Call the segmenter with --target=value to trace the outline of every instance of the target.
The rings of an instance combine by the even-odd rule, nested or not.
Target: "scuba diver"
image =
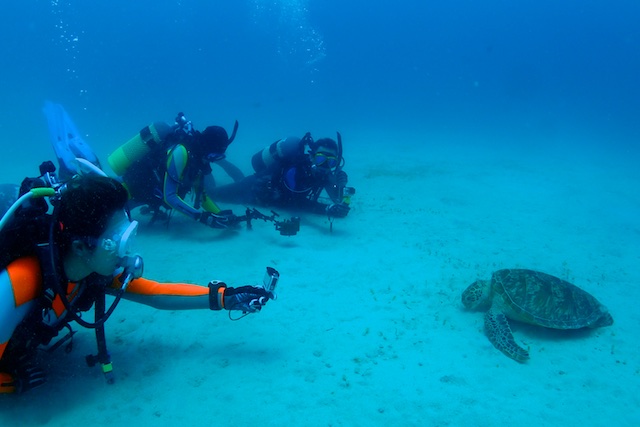
[[[39,178],[25,178],[20,190],[21,195],[0,222],[0,243],[3,250],[0,256],[0,393],[21,393],[42,385],[46,376],[40,365],[39,349],[46,345],[49,352],[67,343],[66,350],[70,351],[73,333],[70,323],[74,321],[82,326],[95,329],[98,348],[97,354],[86,356],[88,366],[100,365],[109,383],[113,382],[112,364],[106,343],[104,324],[120,300],[125,299],[166,310],[207,309],[216,310],[234,310],[246,314],[259,312],[269,299],[276,299],[273,290],[280,274],[268,267],[263,287],[250,286],[230,287],[223,282],[214,280],[206,286],[183,283],[159,283],[142,277],[143,263],[141,256],[131,253],[131,245],[136,233],[137,222],[131,220],[127,206],[129,194],[120,182],[105,175],[91,174],[77,175],[65,183],[56,181],[54,163],[46,162],[41,165]],[[95,322],[89,322],[81,314],[95,308]],[[115,296],[113,303],[107,308],[105,294]],[[66,328],[69,333],[52,343],[53,339]]]
[[[255,173],[237,182],[218,187],[214,191],[215,199],[231,203],[286,207],[315,213],[326,214],[331,218],[339,218],[346,217],[350,209],[349,205],[351,196],[355,193],[355,188],[347,187],[348,175],[343,171],[344,161],[342,150],[341,135],[337,134],[337,142],[330,138],[324,138],[314,141],[308,132],[303,138],[289,137],[276,141],[253,156],[252,165]],[[323,203],[319,200],[324,189],[331,203]]]
[[[191,121],[187,120],[183,113],[179,113],[172,127],[163,122],[155,122],[147,126],[108,157],[108,163],[128,191],[130,198],[127,206],[131,209],[141,206],[140,213],[152,215],[151,222],[164,217],[168,222],[174,209],[212,228],[228,228],[245,221],[248,229],[252,228],[252,220],[260,220],[273,223],[277,232],[286,236],[295,235],[299,229],[299,218],[280,219],[276,212],[266,215],[253,208],[246,208],[244,214],[236,216],[231,210],[221,210],[209,196],[215,187],[211,164],[219,165],[236,183],[244,178],[243,172],[225,159],[226,149],[235,137],[238,126],[237,120],[230,138],[224,128],[211,125],[201,132],[194,129]],[[72,121],[61,105],[47,102],[44,109],[49,126],[50,139],[58,160],[60,176],[69,179],[76,173],[78,159],[102,171],[101,166],[95,154],[83,140]],[[0,187],[0,207],[15,202],[15,186]],[[191,204],[184,200],[190,192],[195,202]]]
[[[210,163],[217,163],[236,182],[245,177],[240,170],[225,159],[225,152],[235,137],[238,126],[237,120],[230,138],[225,129],[219,126],[210,126],[201,132],[194,129],[192,123],[186,119],[183,113],[179,113],[173,126],[160,122],[155,122],[147,126],[108,157],[108,162],[114,172],[121,178],[131,197],[130,207],[144,206],[143,212],[152,214],[152,222],[164,214],[160,208],[170,211],[174,209],[202,223],[214,228],[226,228],[237,223],[239,219],[229,210],[221,210],[209,196],[215,184]],[[190,192],[193,197],[193,204],[186,203],[185,198]]]

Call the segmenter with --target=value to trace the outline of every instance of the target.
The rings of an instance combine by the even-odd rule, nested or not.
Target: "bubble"
[[[253,0],[253,23],[270,30],[276,29],[277,53],[288,65],[297,65],[310,70],[312,73],[318,70],[317,66],[326,56],[326,50],[322,34],[309,23],[309,12],[307,6],[307,0]]]
[[[59,49],[65,53],[65,67],[68,77],[73,80],[78,79],[77,66],[77,62],[80,52],[79,46],[84,31],[75,27],[78,21],[75,16],[75,10],[69,0],[51,0],[50,7],[51,14],[54,16],[54,26],[56,33],[51,42]]]

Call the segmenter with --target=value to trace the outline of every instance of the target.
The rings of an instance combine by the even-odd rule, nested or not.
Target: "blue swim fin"
[[[78,165],[76,158],[84,159],[102,170],[99,161],[92,149],[83,140],[74,124],[64,109],[61,105],[46,101],[43,111],[47,118],[49,130],[50,140],[57,157],[59,165],[58,174],[58,178],[62,181],[66,181],[79,172]]]

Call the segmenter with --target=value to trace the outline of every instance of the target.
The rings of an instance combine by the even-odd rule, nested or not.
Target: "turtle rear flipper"
[[[507,318],[501,311],[492,308],[485,313],[485,333],[493,345],[499,350],[509,357],[519,362],[524,362],[529,359],[529,355],[528,351],[519,346],[515,341],[512,334]]]

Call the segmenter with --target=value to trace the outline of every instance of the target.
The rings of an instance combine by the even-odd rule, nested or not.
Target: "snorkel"
[[[185,136],[193,136],[194,132],[194,128],[192,122],[186,118],[184,112],[179,112],[175,120],[175,124],[174,125],[177,133],[179,133]],[[228,141],[229,144],[234,141],[239,125],[236,119],[232,133]]]
[[[337,163],[336,172],[342,168],[343,166],[343,147],[341,135],[338,131],[337,134],[337,142],[338,146],[337,157]]]
[[[239,125],[237,119],[234,124],[234,125],[231,136],[229,137],[228,144],[231,144],[233,141],[235,139],[238,128]]]

